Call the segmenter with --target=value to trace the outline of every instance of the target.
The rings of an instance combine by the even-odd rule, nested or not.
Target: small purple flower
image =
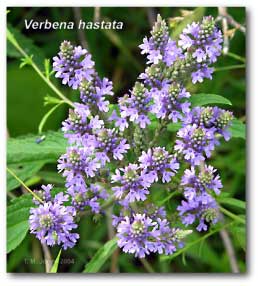
[[[152,112],[159,118],[173,120],[171,121],[176,122],[183,119],[183,114],[190,111],[190,103],[183,100],[190,97],[190,93],[188,92],[178,84],[163,84],[163,86],[160,90],[156,88],[152,88],[152,96],[154,100],[154,103],[152,107]]]
[[[194,42],[189,36],[185,34],[181,34],[180,36],[180,40],[178,42],[179,46],[180,46],[184,49],[186,49],[190,48],[193,44]]]
[[[66,177],[71,175],[71,173],[77,173],[77,172],[85,174],[88,177],[94,177],[96,172],[100,167],[101,166],[99,160],[93,156],[91,150],[88,150],[84,148],[74,147],[69,147],[66,154],[62,155],[59,160],[58,169],[60,172],[64,170],[64,171],[63,175]]]
[[[119,100],[119,104],[121,115],[122,118],[126,118],[128,117],[130,121],[134,122],[140,126],[142,128],[144,128],[151,123],[148,117],[148,113],[151,109],[151,102],[152,98],[150,93],[148,91],[144,86],[144,85],[138,82],[137,81],[131,93],[131,96],[126,95],[122,98]]]
[[[212,152],[217,144],[218,145],[219,143],[214,134],[214,128],[207,129],[203,127],[194,124],[192,125],[187,125],[179,130],[177,133],[177,137],[179,138],[176,142],[174,149],[180,154],[182,154],[185,160],[193,165],[198,165],[205,160],[205,156],[210,158],[211,154],[211,150]]]
[[[120,137],[117,131],[118,130],[113,129],[101,128],[102,129],[97,129],[95,132],[96,139],[94,143],[94,147],[96,155],[102,163],[103,166],[106,162],[110,162],[110,157],[112,157],[116,160],[121,160],[124,158],[124,154],[127,153],[128,149],[130,149],[130,146],[124,138]]]
[[[204,51],[200,48],[198,48],[193,54],[193,58],[196,58],[196,61],[199,63],[205,60],[206,59],[206,55]]]
[[[208,166],[204,165],[203,169],[202,169],[197,176],[196,171],[197,170],[193,167],[190,168],[192,169],[186,169],[183,176],[182,177],[181,182],[181,186],[185,189],[184,193],[185,197],[189,200],[191,200],[198,194],[206,192],[212,192],[212,191],[217,195],[221,194],[220,193],[220,189],[223,187],[219,175],[215,175],[215,174],[217,170],[212,167],[213,166]]]
[[[134,164],[129,164],[126,168],[116,169],[115,175],[112,175],[112,182],[120,185],[112,187],[112,189],[116,198],[126,203],[130,203],[136,201],[142,201],[146,200],[146,196],[150,193],[148,189],[153,181],[152,176],[145,173],[141,169],[138,165]]]
[[[150,149],[149,148],[147,152],[143,151],[141,156],[139,157],[140,167],[144,169],[149,175],[152,180],[157,182],[159,178],[160,177],[163,183],[169,182],[171,181],[171,177],[173,177],[179,168],[179,164],[177,162],[175,158],[166,151],[164,147],[163,148],[159,147],[154,147],[156,148]]]
[[[192,197],[194,198],[186,201],[184,200],[182,201],[180,207],[179,205],[177,209],[182,220],[182,223],[186,225],[191,225],[196,221],[200,222],[196,228],[199,232],[203,230],[206,231],[208,228],[208,224],[213,224],[217,223],[219,214],[218,206],[215,199],[210,195],[205,192]]]
[[[115,124],[115,127],[118,127],[121,132],[122,130],[122,132],[129,127],[129,125],[128,121],[124,118],[118,116],[116,110],[113,110],[113,111],[111,115],[108,120],[112,122],[113,120]]]
[[[142,54],[147,54],[149,53],[151,49],[151,45],[146,36],[143,40],[143,44],[139,45],[140,49],[142,50],[141,53]]]
[[[152,240],[155,236],[155,232],[154,228],[156,224],[150,218],[140,214],[135,214],[132,219],[132,220],[128,217],[124,217],[124,219],[118,224],[117,228],[118,246],[126,253],[131,253],[136,255],[134,256],[142,258],[146,256],[144,255],[149,255],[154,248],[154,243]]]
[[[90,109],[92,113],[96,114],[100,112],[98,111],[104,112],[108,112],[109,108],[109,101],[104,98],[108,95],[113,95],[113,90],[112,92],[113,87],[112,82],[105,78],[102,80],[97,76],[95,76],[94,80],[90,81],[85,80],[84,78],[80,83],[79,89],[80,91],[80,97],[83,103]]]
[[[139,46],[142,51],[141,54],[147,54],[147,60],[148,58],[147,64],[152,64],[156,65],[162,62],[164,62],[167,66],[171,66],[176,60],[182,56],[182,49],[176,45],[176,41],[173,41],[169,38],[168,27],[165,21],[158,15],[157,20],[151,32],[151,36],[148,40],[146,37],[143,39],[143,43]]]
[[[149,50],[149,55],[147,56],[148,62],[147,60],[147,64],[152,64],[150,63],[156,64],[160,63],[158,62],[162,60],[162,56],[159,50],[151,50],[150,52]]]
[[[199,83],[203,82],[204,75],[202,71],[200,70],[196,70],[198,71],[192,72],[191,77],[192,75],[192,81],[194,84],[198,82],[201,82]]]

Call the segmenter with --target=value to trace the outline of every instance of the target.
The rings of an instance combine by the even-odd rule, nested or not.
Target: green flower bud
[[[181,240],[185,238],[187,236],[193,232],[192,230],[177,230],[177,231],[174,236],[176,236],[174,237],[178,240]]]

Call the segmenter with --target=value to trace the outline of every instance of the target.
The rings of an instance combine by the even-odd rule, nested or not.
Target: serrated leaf
[[[89,273],[95,273],[99,271],[103,265],[107,260],[113,253],[117,247],[117,238],[113,238],[113,239],[104,244],[96,253],[90,261],[90,262],[86,264],[85,270],[82,272]]]
[[[9,168],[13,170],[16,175],[23,181],[24,181],[32,177],[33,176],[45,165],[46,161],[42,160],[44,161],[36,161],[28,163],[16,164],[12,164],[8,165]],[[7,191],[11,191],[21,185],[20,184],[12,175],[7,172]]]
[[[213,94],[199,93],[201,94],[195,94],[190,97],[189,99],[190,103],[191,101],[192,107],[198,106],[202,106],[210,104],[217,104],[232,105],[232,104],[229,100],[222,96],[221,95]]]
[[[37,143],[38,135],[30,135],[8,139],[7,146],[7,165],[11,164],[24,163],[34,162],[40,160],[45,160],[48,162],[54,162],[54,164],[61,154],[65,153],[67,145],[67,141],[61,132],[56,132],[51,131],[44,133],[45,137],[44,141]]]
[[[28,194],[29,195],[23,195],[16,199],[12,200],[11,204],[7,208],[7,253],[8,253],[13,250],[22,242],[26,235],[29,228],[28,217],[29,219],[29,211],[33,204],[32,200],[32,196]]]
[[[57,273],[59,262],[62,250],[61,248],[56,258],[52,267],[50,271],[50,273]]]
[[[223,197],[225,198],[218,197],[218,201],[222,204],[225,204],[230,206],[237,207],[241,209],[245,209],[246,207],[246,202],[242,201],[238,199],[227,197]]]
[[[8,24],[7,27],[12,36],[19,44],[22,48],[29,56],[33,55],[33,59],[35,63],[39,66],[41,70],[44,70],[44,55],[41,49],[34,45],[32,40],[23,35],[20,31],[15,28],[10,24]],[[22,58],[23,56],[13,45],[10,41],[7,41],[7,54],[9,57]]]
[[[246,125],[239,120],[237,119],[233,119],[232,125],[229,129],[229,130],[231,133],[232,137],[237,138],[247,139],[246,138]]]

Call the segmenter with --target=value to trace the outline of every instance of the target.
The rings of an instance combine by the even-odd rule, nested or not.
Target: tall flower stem
[[[239,69],[243,69],[245,68],[245,64],[240,64],[238,65],[233,65],[222,67],[215,68],[214,71],[215,72],[230,70]]]
[[[158,139],[162,131],[165,129],[167,121],[166,123],[166,121],[162,121],[159,125],[157,129],[155,131],[154,136],[152,140],[149,145],[149,147],[153,147],[156,143],[156,142]]]
[[[219,208],[221,212],[225,214],[227,216],[231,218],[235,221],[239,222],[243,224],[245,224],[245,220],[242,218],[232,213],[226,209],[220,206]]]
[[[155,273],[154,269],[152,267],[148,261],[144,258],[140,258],[140,260],[144,267],[147,271],[149,273]]]
[[[232,272],[235,273],[239,273],[239,270],[236,257],[234,248],[228,232],[226,229],[222,229],[220,232],[220,235],[222,239],[225,249],[228,255],[229,260]]]
[[[45,264],[45,269],[46,273],[50,273],[51,271],[52,266],[53,262],[53,261],[50,251],[48,247],[45,243],[43,243],[41,244],[44,256]]]
[[[24,58],[24,63],[29,64],[50,88],[64,101],[71,106],[74,107],[74,106],[73,102],[68,99],[50,80],[46,77],[44,75],[39,68],[35,63],[32,58],[32,56],[29,56],[22,48],[17,41],[12,33],[7,29],[7,38],[12,44],[21,54]]]
[[[27,187],[25,183],[19,178],[17,176],[12,170],[7,167],[6,166],[7,171],[21,184],[24,188],[25,189],[30,193],[31,193],[34,198],[35,196],[35,200],[36,199],[41,203],[43,204],[44,203],[31,189]]]

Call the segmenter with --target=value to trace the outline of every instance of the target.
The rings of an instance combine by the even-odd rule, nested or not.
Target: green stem
[[[16,175],[12,170],[7,167],[6,166],[7,171],[23,186],[29,193],[31,193],[33,197],[43,204],[44,203],[41,199],[41,198],[36,195],[31,189],[27,187],[25,183],[19,178]]]
[[[158,127],[155,131],[155,132],[154,136],[152,140],[149,144],[149,147],[153,147],[155,144],[161,133],[166,125],[166,122],[164,121],[160,123]]]
[[[167,197],[159,203],[159,206],[165,205],[163,204],[165,203],[173,197],[182,193],[178,191],[175,191],[173,192]]]
[[[225,55],[235,59],[244,63],[246,62],[245,58],[242,57],[238,55],[231,52],[229,52],[226,54]]]
[[[245,220],[242,218],[232,213],[226,209],[220,206],[220,208],[219,208],[222,213],[223,213],[234,220],[240,222],[240,223],[245,224]]]
[[[245,68],[245,64],[240,64],[238,65],[232,65],[223,67],[215,68],[214,70],[215,72],[222,71],[230,70],[239,69]]]
[[[144,258],[140,258],[140,260],[144,267],[147,271],[149,273],[155,273],[154,269],[152,267],[148,261]]]
[[[39,125],[38,129],[38,133],[41,134],[42,132],[42,130],[47,120],[52,113],[60,106],[65,102],[63,101],[62,101],[56,105],[53,106],[43,117]]]
[[[45,82],[58,96],[68,104],[73,107],[74,107],[74,105],[72,101],[71,101],[63,95],[61,91],[47,78],[44,75],[38,67],[34,62],[30,56],[24,51],[15,38],[11,32],[7,29],[7,38],[13,45],[25,58],[29,59],[30,64],[36,72]]]

